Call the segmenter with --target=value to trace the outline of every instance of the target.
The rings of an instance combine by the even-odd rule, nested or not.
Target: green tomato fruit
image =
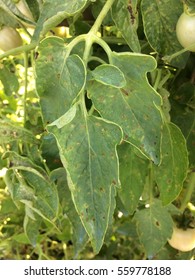
[[[168,240],[168,242],[170,245],[172,247],[180,251],[184,252],[191,251],[194,247],[195,249],[195,229],[187,228],[189,229],[184,230],[175,226],[174,225],[173,232],[171,239]]]
[[[4,50],[2,51],[7,51],[14,48],[21,46],[23,42],[22,43],[22,39],[20,35],[14,28],[6,26],[5,26],[1,29],[0,30],[0,49]]]
[[[189,51],[195,52],[195,20],[195,16],[191,16],[186,14],[187,13],[182,13],[179,19],[178,20],[176,27],[176,33],[178,40],[183,47],[189,49]],[[190,45],[194,44],[193,46]]]

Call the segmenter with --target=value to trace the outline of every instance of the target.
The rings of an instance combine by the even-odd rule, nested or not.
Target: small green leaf
[[[58,145],[62,162],[67,172],[67,179],[75,207],[90,238],[95,252],[98,252],[102,246],[105,234],[108,227],[113,210],[111,206],[114,204],[113,197],[111,189],[119,185],[118,160],[116,152],[116,145],[121,141],[121,130],[115,125],[98,118],[92,116],[90,117],[85,116],[78,108],[75,118],[70,122],[59,129],[55,126],[48,126],[48,130],[55,135]]]
[[[99,82],[106,85],[113,87],[120,88],[124,87],[126,85],[126,81],[124,75],[121,71],[120,69],[115,66],[111,65],[107,65],[105,64],[97,67],[91,72],[94,79]]]
[[[139,200],[143,191],[148,170],[148,161],[138,156],[138,151],[135,152],[135,148],[128,143],[124,143],[118,147],[119,163],[120,173],[121,187],[118,191],[119,196],[129,214],[133,214],[137,206]]]
[[[26,236],[29,240],[32,245],[35,246],[37,242],[37,239],[39,235],[39,230],[41,222],[41,220],[39,216],[37,214],[35,220],[31,219],[28,215],[25,215],[24,222],[24,229]]]
[[[131,0],[133,1],[125,0],[119,0],[114,2],[112,9],[112,17],[118,29],[121,31],[122,35],[131,49],[135,52],[140,52],[141,48],[140,47],[139,41],[137,33],[138,23],[137,0]]]
[[[163,204],[167,204],[173,201],[178,196],[182,189],[184,181],[187,175],[188,167],[188,154],[186,146],[186,141],[179,128],[175,124],[169,123],[164,125],[162,136],[162,145],[161,149],[162,155],[162,161],[160,165],[154,169],[155,179],[160,189],[160,197],[163,203]]]
[[[173,222],[171,217],[166,208],[162,206],[161,202],[157,200],[155,200],[148,206],[149,207],[139,211],[135,214],[135,219],[137,223],[137,229],[139,237],[140,240],[144,247],[149,258],[153,257],[165,244],[167,241],[167,239],[171,237],[172,233]]]
[[[10,72],[10,70],[5,66],[4,66],[0,68],[0,79],[4,87],[4,90],[5,94],[9,96],[18,91],[19,87],[19,83],[17,78],[15,74]]]
[[[79,94],[83,88],[85,84],[86,76],[86,70],[83,62],[78,55],[72,55],[65,59],[66,49],[63,40],[55,37],[56,38],[48,38],[42,41],[38,50],[39,54],[36,64],[36,76],[37,74],[36,85],[37,91],[40,98],[40,103],[45,124],[51,123],[66,113],[75,99]]]

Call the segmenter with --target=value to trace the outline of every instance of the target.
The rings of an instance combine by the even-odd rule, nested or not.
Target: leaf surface
[[[37,92],[40,98],[40,103],[42,111],[44,122],[46,124],[50,123],[57,119],[68,111],[71,105],[77,96],[83,88],[85,84],[86,75],[86,71],[82,60],[76,55],[72,55],[65,59],[66,49],[63,40],[59,38],[48,38],[43,40],[38,50],[39,54],[36,64],[36,86]]]
[[[126,53],[116,54],[118,53],[112,53],[112,63],[122,71],[126,80],[126,86],[120,89],[114,88],[95,81],[89,83],[88,90],[88,95],[103,118],[107,119],[119,125],[123,129],[124,135],[124,140],[131,143],[136,147],[144,154],[151,159],[152,159],[155,164],[159,164],[160,160],[160,145],[162,121],[160,112],[158,108],[161,106],[161,98],[149,84],[146,75],[146,73],[153,70],[156,66],[156,62],[151,56]]]
[[[170,238],[172,234],[172,230],[173,222],[171,217],[166,208],[162,206],[161,202],[156,200],[151,203],[148,208],[141,210],[135,214],[135,218],[137,223],[137,229],[140,240],[144,246],[147,254],[149,258],[153,257],[165,244],[166,243],[168,238]]]
[[[133,1],[125,0],[119,0],[114,2],[112,9],[112,17],[118,29],[121,31],[122,35],[131,49],[135,52],[140,52],[141,48],[140,47],[139,41],[137,33],[138,21],[137,4],[137,0],[131,0]]]
[[[129,214],[132,215],[136,208],[144,188],[146,178],[148,170],[148,161],[138,156],[138,152],[134,147],[127,143],[124,143],[118,147],[119,162],[120,172],[121,187],[118,191],[119,196]]]
[[[155,179],[157,183],[160,188],[160,197],[164,204],[167,204],[171,202],[178,196],[182,189],[184,181],[187,175],[188,167],[188,154],[186,146],[186,141],[180,130],[177,126],[172,123],[164,125],[162,136],[162,161],[160,165],[154,169],[155,171]]]
[[[63,127],[60,119],[60,128],[57,127],[57,122],[48,126],[48,130],[55,135],[58,145],[62,162],[67,172],[67,178],[73,201],[77,211],[88,234],[95,252],[99,251],[103,243],[104,238],[110,219],[112,206],[114,202],[111,189],[120,185],[118,171],[118,160],[116,152],[116,145],[121,141],[121,130],[115,125],[93,116],[89,117],[85,116],[78,107],[77,110],[76,115],[67,123],[64,118],[64,125]]]

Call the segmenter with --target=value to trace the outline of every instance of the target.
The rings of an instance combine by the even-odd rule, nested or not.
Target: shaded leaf
[[[111,86],[112,87],[121,88],[125,86],[126,85],[126,81],[124,76],[120,69],[115,66],[111,65],[104,64],[97,67],[91,72],[94,79],[99,82],[105,85]]]
[[[9,96],[9,95],[13,94],[13,93],[18,91],[19,87],[19,83],[17,78],[15,74],[10,72],[8,68],[5,66],[0,68],[0,79],[4,87],[4,90],[5,94]]]
[[[37,239],[39,235],[39,230],[41,222],[40,216],[36,215],[36,219],[32,219],[27,215],[25,215],[24,222],[24,230],[27,237],[32,245],[35,246],[37,242]]]
[[[25,206],[29,209],[30,213],[34,213],[30,210],[32,210],[40,216],[45,219],[51,222],[55,219],[58,211],[58,196],[57,191],[55,185],[51,182],[47,176],[46,172],[40,167],[33,164],[28,158],[22,157],[13,152],[9,152],[9,157],[12,163],[12,167],[6,172],[5,181],[7,185],[13,199],[16,203],[19,201],[25,204]],[[31,216],[32,220],[33,218],[32,214]],[[8,155],[8,151],[6,154]]]
[[[112,9],[112,17],[118,29],[121,31],[122,35],[131,49],[135,52],[140,52],[141,50],[138,37],[137,34],[138,22],[137,1],[137,0],[130,1],[128,0],[119,0],[114,2]]]
[[[45,124],[50,123],[57,119],[64,114],[68,110],[75,99],[80,92],[83,88],[85,84],[86,75],[86,71],[82,60],[76,55],[69,56],[66,60],[65,57],[66,51],[63,40],[55,37],[56,38],[48,38],[42,41],[38,50],[39,54],[36,64],[36,76],[37,74],[36,85],[37,91],[40,98],[40,103]]]
[[[182,189],[184,181],[187,175],[188,167],[188,156],[185,139],[180,130],[177,126],[171,123],[169,123],[164,125],[163,129],[162,138],[162,161],[160,165],[154,169],[155,173],[155,179],[160,189],[160,197],[163,203],[163,204],[167,204],[171,202],[178,196]]]
[[[37,22],[37,26],[35,31],[34,33],[33,40],[37,41],[38,40],[41,33],[44,35],[45,33],[60,23],[66,18],[70,17],[74,15],[83,9],[88,0],[78,0],[80,1],[74,0],[69,0],[63,1],[65,0],[56,0],[55,2],[52,0],[45,0],[41,11],[40,16]]]
[[[0,120],[0,144],[5,144],[10,143],[13,141],[19,141],[36,144],[38,141],[30,131],[22,127],[17,125],[17,124],[7,120]]]
[[[139,149],[144,154],[153,160],[155,164],[159,164],[160,160],[160,145],[162,121],[160,112],[158,108],[161,106],[161,98],[149,84],[146,76],[146,72],[154,70],[156,66],[156,62],[151,56],[143,55],[139,55],[128,53],[112,53],[112,63],[120,69],[123,73],[128,84],[124,88],[120,89],[115,88],[104,85],[96,81],[89,83],[88,90],[88,95],[92,100],[96,109],[98,110],[102,117],[111,121],[119,125],[124,130],[124,140],[129,142]]]
[[[149,207],[139,211],[135,214],[135,219],[137,223],[137,229],[139,237],[139,238],[145,249],[148,257],[150,258],[154,256],[166,243],[167,239],[171,237],[172,233],[173,222],[171,217],[166,208],[162,206],[161,202],[157,200],[154,200]]]
[[[154,50],[161,55],[169,55],[177,52],[182,49],[182,48],[177,39],[176,34],[176,24],[179,17],[183,11],[183,6],[181,2],[177,0],[167,0],[163,1],[149,0],[141,0],[141,8],[143,21],[144,29],[145,34],[149,43]],[[184,67],[186,63],[189,53],[184,53],[172,61],[172,64],[178,67]]]
[[[64,125],[60,124],[60,129],[53,125],[52,124],[48,126],[48,130],[55,135],[58,145],[62,162],[67,172],[67,177],[69,186],[75,207],[90,238],[95,252],[99,251],[103,243],[104,238],[110,219],[113,200],[111,189],[120,184],[118,170],[118,159],[116,153],[116,145],[121,141],[121,132],[119,128],[113,124],[92,116],[88,117],[81,112],[79,108],[77,108],[77,113],[70,123]]]
[[[139,200],[143,191],[144,186],[146,178],[148,171],[148,161],[138,156],[135,151],[134,147],[127,143],[126,143],[119,146],[117,150],[118,150],[119,160],[121,187],[118,191],[119,196],[129,214],[133,214],[137,206]]]

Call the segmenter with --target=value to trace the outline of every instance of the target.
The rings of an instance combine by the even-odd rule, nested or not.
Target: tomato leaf
[[[124,143],[118,147],[119,162],[120,172],[121,187],[118,191],[119,196],[129,214],[133,214],[137,206],[139,200],[143,191],[144,186],[148,170],[148,161],[138,156],[138,151],[134,147],[127,143]]]
[[[38,50],[39,54],[36,64],[36,76],[37,74],[36,86],[38,94],[40,97],[40,103],[42,111],[44,122],[46,124],[50,123],[57,119],[68,111],[71,105],[80,92],[83,88],[85,84],[86,76],[86,71],[83,62],[78,55],[72,55],[65,59],[66,49],[63,40],[59,38],[49,38],[42,41]]]
[[[182,48],[177,39],[175,30],[177,21],[179,17],[183,11],[182,3],[177,0],[155,1],[157,0],[142,0],[141,4],[141,8],[144,28],[144,31],[148,41],[154,50],[161,55],[169,55],[177,52],[182,49]],[[185,53],[174,59],[171,63],[178,67],[184,67],[186,63],[189,53]]]
[[[155,200],[146,208],[137,212],[135,215],[135,219],[137,223],[137,230],[139,237],[139,238],[145,249],[147,254],[148,258],[152,258],[165,244],[167,241],[167,239],[171,237],[172,233],[173,222],[171,217],[169,213],[166,208],[162,206],[161,202],[159,200]]]
[[[54,0],[45,0],[41,11],[40,16],[37,22],[36,29],[33,36],[33,40],[37,41],[41,33],[43,35],[51,29],[56,26],[60,23],[66,18],[70,17],[82,10],[87,2],[87,0],[78,0],[80,1],[74,0],[65,0],[67,1],[61,0],[56,0],[54,4]]]
[[[126,85],[126,81],[124,75],[120,70],[120,69],[115,66],[111,65],[104,64],[97,67],[91,72],[92,75],[95,80],[105,85],[111,86],[112,87],[121,88],[125,86]]]
[[[75,258],[77,257],[80,251],[84,249],[89,238],[87,234],[79,216],[76,210],[72,200],[71,193],[68,186],[67,180],[67,176],[66,172],[64,168],[59,168],[55,170],[50,174],[52,181],[56,181],[56,184],[58,188],[59,197],[61,206],[62,207],[63,215],[67,215],[73,228],[73,236],[74,250]]]
[[[178,196],[182,189],[184,181],[187,175],[188,167],[188,154],[186,146],[186,141],[179,128],[175,124],[169,123],[164,125],[163,129],[162,138],[162,161],[159,166],[154,168],[155,174],[155,179],[160,189],[160,197],[163,203],[163,204],[167,204],[171,202]]]
[[[78,107],[75,116],[69,123],[65,122],[63,127],[60,119],[60,129],[56,125],[57,123],[49,125],[48,128],[49,132],[53,133],[56,138],[58,145],[62,162],[67,172],[67,177],[69,186],[75,207],[90,238],[95,252],[99,251],[103,243],[104,237],[110,221],[111,210],[114,202],[111,190],[114,187],[120,185],[118,170],[118,159],[116,153],[116,145],[121,141],[121,130],[115,125],[93,116],[89,117],[85,116]]]
[[[88,84],[88,95],[103,118],[107,119],[119,125],[123,129],[124,135],[124,140],[131,143],[156,164],[160,163],[160,145],[162,121],[160,112],[158,108],[161,106],[161,98],[151,86],[150,86],[146,77],[146,72],[154,70],[156,66],[156,62],[151,56],[126,53],[112,53],[112,63],[122,71],[125,77],[127,83],[125,87],[120,89],[114,88],[95,81]]]
[[[140,52],[141,48],[140,47],[138,36],[137,34],[138,20],[137,4],[137,0],[130,1],[126,0],[119,0],[114,2],[112,9],[112,17],[118,29],[121,31],[122,35],[131,49],[135,52]]]

